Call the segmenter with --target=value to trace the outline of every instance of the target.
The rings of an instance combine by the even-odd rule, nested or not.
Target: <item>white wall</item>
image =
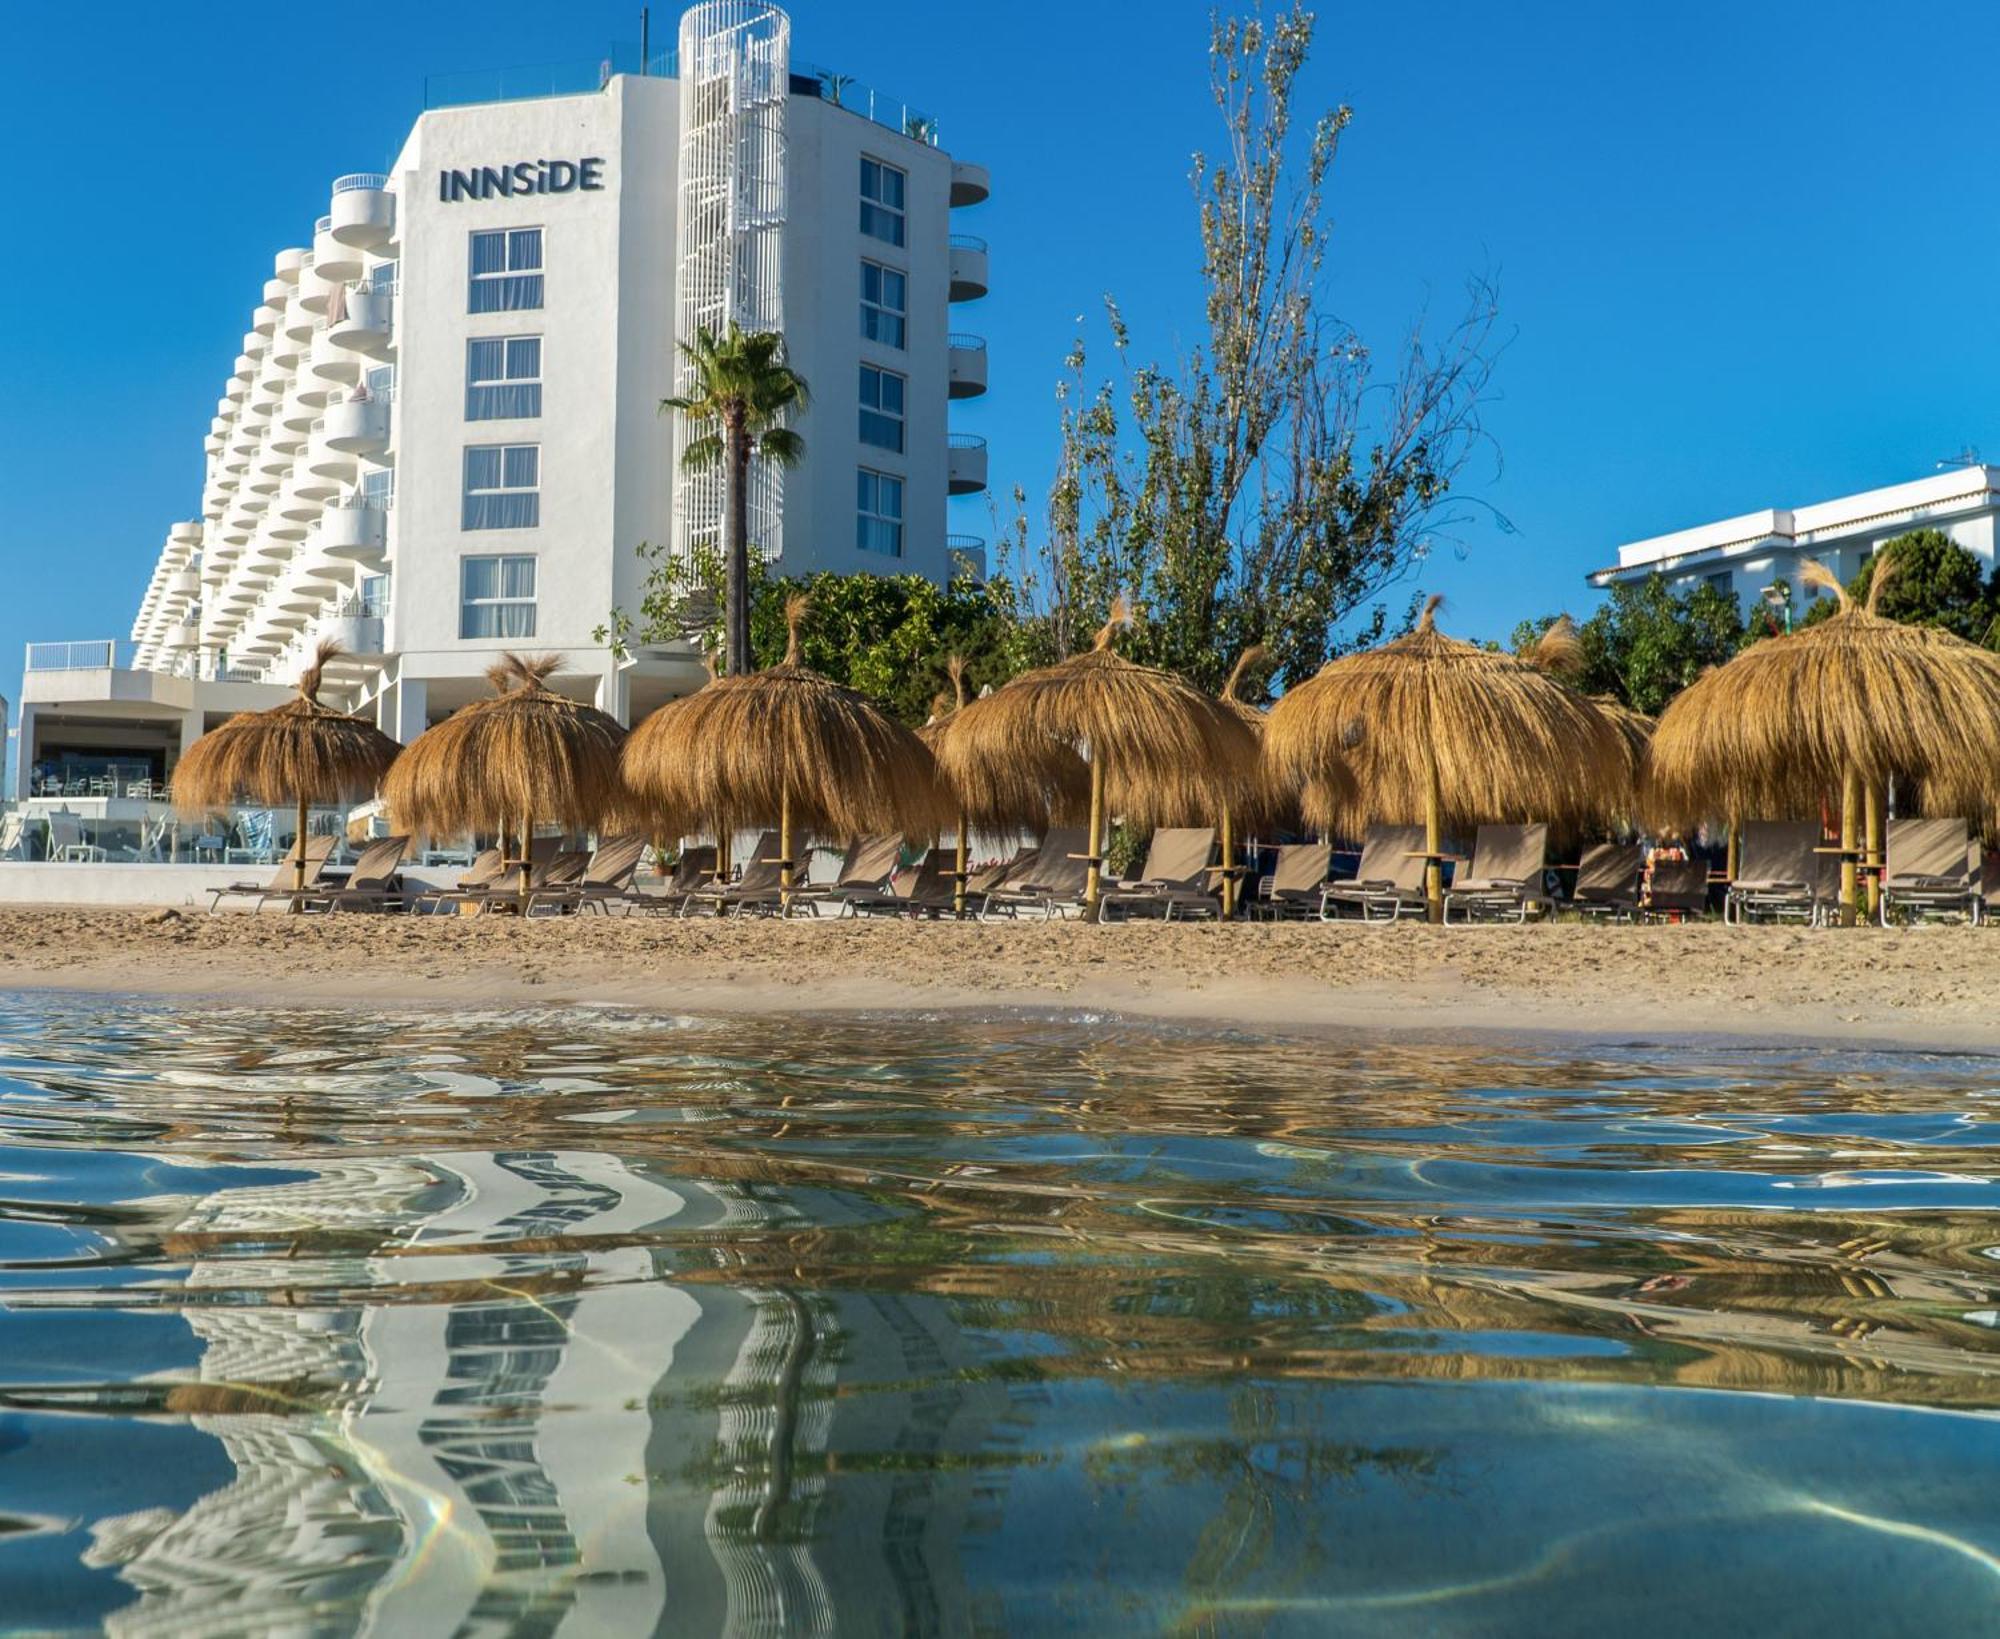
[[[0,861],[0,904],[123,907],[167,906],[207,910],[211,890],[236,882],[269,881],[275,874],[275,867],[118,864],[82,864]],[[405,867],[406,881],[446,887],[463,873],[453,868]],[[276,914],[280,907],[266,907],[266,914]],[[242,909],[248,903],[239,899],[233,905]]]

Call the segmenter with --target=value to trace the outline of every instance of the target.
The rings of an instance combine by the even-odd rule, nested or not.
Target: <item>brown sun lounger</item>
[[[547,882],[529,891],[522,906],[524,915],[533,915],[538,908],[557,914],[570,914],[593,908],[604,914],[608,903],[625,898],[630,892],[648,843],[637,833],[626,833],[603,840],[586,860],[581,871],[573,881]]]
[[[499,879],[505,868],[503,851],[496,846],[481,851],[451,887],[421,891],[411,897],[412,908],[417,910],[434,909],[448,902],[484,892]]]
[[[1695,859],[1682,861],[1662,860],[1654,863],[1644,902],[1638,913],[1638,920],[1694,920],[1706,915],[1709,898],[1710,872],[1706,861]]]
[[[1627,921],[1637,915],[1644,850],[1638,845],[1606,842],[1586,848],[1578,865],[1570,906],[1585,917]]]
[[[375,840],[363,851],[346,881],[338,886],[323,885],[301,897],[302,908],[322,910],[331,913],[346,909],[361,909],[384,913],[393,908],[402,910],[407,902],[399,871],[411,838],[404,835]]]
[[[1331,846],[1325,843],[1281,845],[1272,874],[1261,883],[1261,896],[1252,906],[1269,920],[1319,917],[1331,863]]]
[[[900,866],[904,840],[899,833],[874,835],[853,839],[844,851],[835,879],[829,884],[794,889],[794,909],[810,909],[814,915],[820,905],[833,905],[837,911],[852,897],[872,898],[887,892]]]
[[[1724,901],[1725,920],[1741,925],[1758,920],[1797,920],[1817,923],[1823,911],[1824,868],[1830,856],[1818,855],[1822,833],[1818,823],[1755,821],[1743,825],[1736,873]]]
[[[1428,905],[1425,892],[1425,828],[1418,825],[1370,825],[1364,835],[1362,851],[1355,878],[1327,885],[1321,896],[1321,919],[1333,920],[1344,911],[1359,915],[1362,919],[1392,921],[1404,915],[1424,915]]]
[[[634,884],[625,901],[628,914],[635,913],[678,915],[682,913],[687,896],[696,890],[713,884],[718,854],[717,846],[705,844],[684,847],[676,857],[672,871],[665,876],[656,891],[642,887],[635,874]]]
[[[1113,913],[1159,915],[1164,919],[1221,918],[1221,902],[1216,879],[1210,871],[1217,836],[1214,828],[1156,828],[1149,842],[1146,860],[1137,879],[1120,883],[1101,897],[1101,913],[1106,921],[1120,919]]]
[[[1473,854],[1465,874],[1455,877],[1444,898],[1443,921],[1451,924],[1455,911],[1462,922],[1503,920],[1525,923],[1531,915],[1545,915],[1551,906],[1543,881],[1547,860],[1547,825],[1481,825],[1476,832]]]
[[[1964,819],[1898,819],[1889,821],[1885,841],[1885,868],[1879,905],[1881,925],[1889,927],[1893,913],[1901,911],[1913,923],[1934,916],[1957,916],[1975,924],[1984,919],[1985,903]]]
[[[304,882],[308,892],[320,885],[338,840],[332,836],[319,836],[296,840],[271,880],[265,883],[235,883],[211,890],[210,914],[215,914],[222,898],[243,897],[252,899],[251,911],[259,911],[267,901],[280,900],[289,904],[300,897],[298,866],[302,844],[305,865]]]
[[[781,908],[782,866],[779,857],[779,833],[774,830],[761,833],[750,858],[733,882],[716,884],[689,893],[684,903],[683,915],[705,906],[718,916],[754,910],[774,912]]]
[[[956,850],[942,847],[929,849],[915,869],[899,874],[885,889],[873,894],[853,893],[843,903],[843,913],[857,916],[886,914],[920,916],[950,915],[954,909],[952,871]]]
[[[1088,846],[1087,833],[1083,828],[1061,827],[1049,829],[1031,861],[1009,877],[1002,887],[988,893],[982,917],[1018,916],[1022,909],[1036,909],[1052,917],[1080,907],[1088,880],[1088,861],[1082,857]]]

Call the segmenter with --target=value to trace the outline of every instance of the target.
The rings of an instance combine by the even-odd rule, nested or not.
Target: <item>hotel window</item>
[[[540,309],[543,305],[543,249],[541,228],[473,232],[470,236],[470,273],[469,312],[476,313]]]
[[[899,453],[904,451],[904,410],[906,381],[903,376],[864,364],[860,368],[860,398],[859,437],[864,444]]]
[[[862,266],[861,331],[865,338],[899,350],[905,348],[907,298],[907,280],[903,273],[873,262],[863,261]]]
[[[864,156],[860,162],[860,228],[862,233],[899,247],[906,243],[905,197],[907,180],[905,172]]]
[[[465,449],[462,528],[467,530],[527,528],[539,525],[539,445],[472,446]]]
[[[371,366],[363,375],[363,384],[368,398],[377,401],[389,401],[395,397],[395,366],[391,365]]]
[[[461,596],[461,639],[514,639],[532,637],[536,631],[536,558],[528,555],[469,556],[462,559]]]
[[[475,338],[467,343],[466,420],[538,418],[541,414],[541,338],[537,337]]]
[[[364,505],[386,510],[393,504],[394,484],[394,468],[373,468],[361,473],[359,489]]]
[[[898,557],[902,555],[904,488],[902,479],[862,468],[858,473],[858,507],[856,544],[860,550]]]

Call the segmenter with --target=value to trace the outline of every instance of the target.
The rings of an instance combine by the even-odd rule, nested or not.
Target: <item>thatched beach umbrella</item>
[[[957,811],[954,910],[961,919],[966,911],[970,832],[975,827],[1043,832],[1051,825],[1075,823],[1088,814],[1090,771],[1073,750],[1057,747],[1045,758],[994,763],[975,759],[958,759],[947,769],[940,756],[939,775]],[[954,693],[934,699],[930,720],[916,732],[936,756],[940,752],[954,717],[969,704],[963,658],[953,655],[947,663]]]
[[[934,836],[949,817],[933,756],[920,739],[863,695],[803,665],[800,655],[800,624],[808,603],[797,595],[787,603],[788,647],[782,662],[747,676],[718,678],[694,694],[660,707],[635,729],[624,751],[624,779],[640,806],[711,817],[722,836],[739,827],[778,826],[784,901],[788,908],[795,877],[794,840],[802,832],[846,836],[890,827],[912,836]]]
[[[572,831],[585,831],[622,812],[627,800],[619,778],[619,754],[626,732],[614,717],[549,688],[548,680],[560,666],[559,656],[525,657],[508,653],[486,675],[496,694],[466,705],[426,731],[404,751],[384,786],[384,798],[397,824],[435,836],[457,836],[488,829],[501,835],[504,853],[517,825],[522,859],[529,858],[535,824],[550,821]]]
[[[1856,910],[1861,812],[1865,800],[1879,827],[1880,800],[1891,782],[1916,793],[1927,812],[1984,817],[2000,794],[2000,657],[1935,628],[1904,625],[1875,612],[1881,590],[1894,573],[1894,558],[1878,556],[1867,606],[1857,606],[1825,567],[1807,560],[1800,578],[1835,594],[1839,610],[1826,621],[1756,643],[1682,692],[1663,712],[1646,763],[1642,794],[1648,813],[1693,822],[1706,818],[1779,818],[1814,812],[1827,794],[1837,794],[1840,805],[1843,917],[1851,921]]]
[[[1169,823],[1218,814],[1240,800],[1255,771],[1256,740],[1232,712],[1173,674],[1126,660],[1113,652],[1112,637],[1130,616],[1122,596],[1089,651],[1021,676],[954,714],[939,746],[940,764],[948,782],[976,768],[1043,768],[1053,759],[1086,755],[1091,777],[1086,907],[1094,918],[1101,898],[1106,818],[1115,812],[1136,823]]]
[[[1244,650],[1234,665],[1219,699],[1259,743],[1260,755],[1253,776],[1239,802],[1222,809],[1220,824],[1223,874],[1224,917],[1234,915],[1240,886],[1234,871],[1237,822],[1253,832],[1275,828],[1307,827],[1331,834],[1332,823],[1314,824],[1315,818],[1328,822],[1334,814],[1351,812],[1357,804],[1360,790],[1345,759],[1330,764],[1305,792],[1279,774],[1260,754],[1267,712],[1242,698],[1245,677],[1269,657],[1262,644]]]
[[[298,698],[270,710],[236,714],[216,730],[198,738],[176,767],[173,782],[176,807],[184,817],[197,817],[241,802],[272,807],[295,806],[297,825],[295,889],[305,888],[305,838],[310,806],[352,803],[375,792],[402,748],[370,722],[320,704],[318,695],[327,665],[342,651],[332,642],[322,642],[298,682]]]
[[[1425,825],[1430,919],[1442,919],[1442,839],[1444,826],[1506,821],[1585,825],[1614,816],[1629,803],[1630,765],[1616,729],[1591,702],[1549,674],[1562,661],[1560,636],[1537,656],[1519,656],[1447,637],[1434,624],[1440,597],[1428,600],[1415,631],[1372,650],[1333,659],[1313,678],[1287,691],[1267,717],[1265,757],[1279,774],[1303,785],[1345,760],[1361,786],[1370,816],[1380,822]]]

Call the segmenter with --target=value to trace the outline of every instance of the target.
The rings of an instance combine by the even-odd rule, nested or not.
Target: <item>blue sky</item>
[[[1985,12],[1971,5],[1926,7],[1922,24],[1874,5],[1441,4],[1322,6],[1308,100],[1355,107],[1334,185],[1336,307],[1384,350],[1420,308],[1453,312],[1468,270],[1496,273],[1510,342],[1486,419],[1500,452],[1467,480],[1514,528],[1474,525],[1422,578],[1449,597],[1451,630],[1500,637],[1523,615],[1593,605],[1580,580],[1619,541],[1728,514],[1919,476],[1968,443],[2000,458],[1989,380],[2000,357]],[[336,173],[386,166],[418,111],[427,74],[599,55],[638,34],[636,5],[429,1],[404,7],[14,7],[0,79],[7,170],[0,312],[8,316],[0,416],[0,693],[15,698],[24,641],[124,634],[166,524],[198,510],[202,434],[275,249],[303,239]],[[798,0],[794,50],[937,113],[948,148],[992,167],[995,197],[961,223],[993,241],[994,294],[954,320],[991,338],[993,392],[954,420],[991,438],[995,491],[1046,488],[1053,444],[1051,392],[1076,321],[1117,293],[1143,353],[1174,354],[1198,339],[1188,155],[1217,134],[1205,87],[1206,3],[944,5],[935,0]],[[655,7],[655,41],[672,29],[672,5]]]

